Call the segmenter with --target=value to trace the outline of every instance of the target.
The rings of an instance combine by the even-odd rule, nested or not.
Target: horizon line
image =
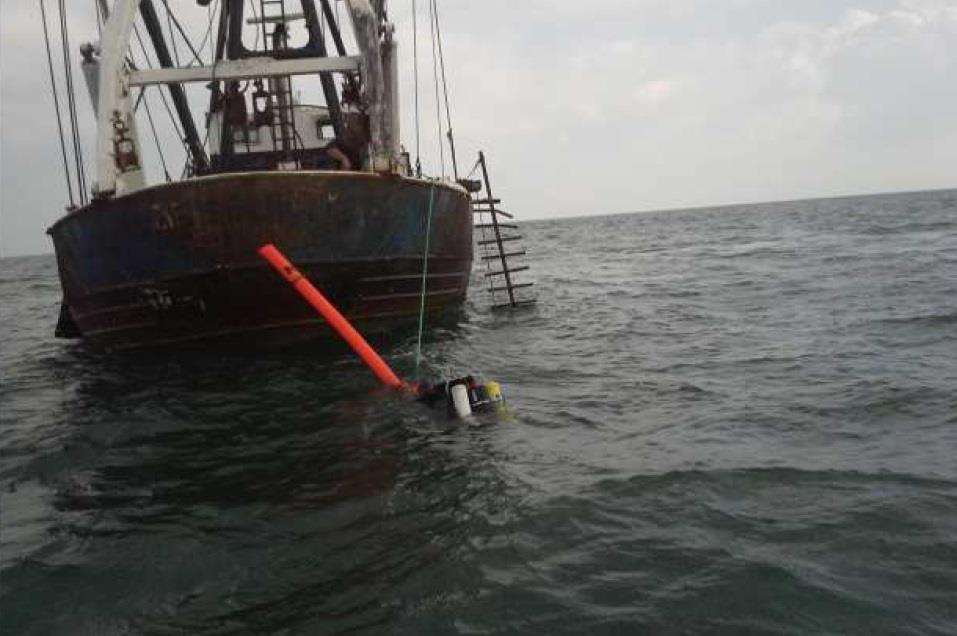
[[[720,210],[728,208],[767,205],[855,198],[864,198],[888,196],[911,194],[957,191],[957,186],[953,187],[878,192],[835,195],[760,201],[751,201],[678,207],[654,208],[621,212],[607,212],[556,217],[531,217],[517,220],[521,222],[529,222],[575,220],[644,214],[686,212],[706,210]],[[8,256],[0,253],[0,260],[6,260],[39,256],[54,255],[52,247],[50,251],[12,255]]]
[[[523,221],[545,221],[572,220],[645,214],[697,211],[704,210],[719,210],[727,208],[820,201],[855,198],[864,198],[940,192],[957,191],[957,186],[912,190],[883,191],[866,193],[858,193],[772,200],[747,201],[678,207],[651,208],[620,212],[603,212],[591,214],[577,214],[572,216],[550,217],[530,217],[516,220]]]

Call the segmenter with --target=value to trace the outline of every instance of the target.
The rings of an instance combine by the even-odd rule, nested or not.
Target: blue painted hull
[[[98,201],[61,219],[49,230],[55,245],[65,304],[80,334],[91,342],[113,349],[178,345],[204,346],[238,339],[246,344],[272,344],[327,336],[331,333],[294,292],[260,260],[255,250],[263,243],[274,242],[361,327],[371,332],[386,331],[418,315],[429,200],[434,194],[429,259],[427,310],[435,312],[462,305],[472,264],[472,215],[467,194],[458,187],[406,178],[342,172],[267,172],[212,176],[154,187],[110,200]]]

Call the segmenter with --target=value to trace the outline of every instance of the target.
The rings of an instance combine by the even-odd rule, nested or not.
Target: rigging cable
[[[208,41],[209,44],[210,62],[211,66],[214,62],[215,52],[215,48],[212,44],[211,35],[213,27],[214,18],[217,6],[222,11],[222,7],[218,3],[210,3],[208,6],[208,17],[207,30],[201,43],[199,48],[200,55],[205,49]]]
[[[249,0],[249,6],[253,15],[254,20],[258,20],[259,16],[256,9],[254,0]],[[253,45],[252,50],[257,52],[258,48],[260,39],[260,33],[259,29],[255,29],[256,34],[256,38]]]
[[[162,165],[167,182],[171,181],[163,151],[159,139],[154,121],[146,96],[146,91],[147,87],[141,87],[138,97],[132,109],[133,114],[137,113],[141,104],[145,109],[154,140]],[[126,62],[130,69],[135,70],[137,67],[132,57],[132,49],[126,58]],[[149,64],[149,59],[146,63]]]
[[[174,61],[177,67],[181,66],[178,53],[178,48],[175,41],[176,39],[173,29],[172,12],[169,7],[167,0],[162,0],[164,7],[166,11],[167,23],[171,45],[172,45]]]
[[[138,113],[141,104],[145,103],[145,95],[147,91],[143,90],[147,87],[143,87],[140,92],[134,105],[133,106],[132,111],[134,114]],[[130,69],[131,70],[137,70],[137,67],[132,58],[132,51],[130,48],[129,53],[126,57],[126,62]]]
[[[140,97],[143,103],[154,140],[161,162],[165,177],[167,182],[171,182],[171,177],[167,167],[166,160],[161,145],[154,121],[148,103],[144,98],[146,90],[146,87],[142,87],[140,93]]]
[[[216,76],[217,68],[221,60],[216,57],[217,55],[216,47],[210,45],[211,79],[209,86],[218,86],[219,84]],[[214,8],[210,10],[207,37],[212,30],[213,19],[216,14],[216,8],[219,12],[221,22],[223,18],[223,13],[226,9],[217,2]],[[183,169],[180,179],[185,179],[190,173],[192,167],[193,170],[191,154],[187,152]],[[206,130],[202,144],[203,148],[207,146],[210,138],[211,130],[209,115],[207,113],[207,119]],[[257,46],[258,44],[258,34],[257,36]],[[253,0],[250,0],[251,5]]]
[[[75,207],[75,203],[72,186],[72,179],[69,168],[61,114],[58,93],[56,85],[52,56],[50,49],[49,35],[44,0],[40,0],[41,13],[50,75],[51,87],[54,100],[62,156],[70,203],[71,208]]]
[[[439,0],[431,0],[434,8],[433,12],[434,16],[440,63],[447,121],[447,135],[449,142],[454,176],[457,182],[459,177],[452,123],[449,93],[444,57],[441,31],[437,5]]]
[[[412,0],[413,34],[413,63],[414,85],[414,100],[415,142],[416,164],[416,176],[422,177],[421,161],[420,116],[419,89],[419,73],[417,35],[418,30],[417,11],[417,5],[416,0]]]
[[[168,0],[162,0],[164,6],[166,10],[168,19],[174,25],[189,49],[193,57],[189,64],[192,65],[194,61],[202,67],[203,63],[201,56],[201,52],[212,29],[211,23],[198,52],[195,48],[181,24],[168,4]],[[174,49],[174,53],[176,48],[174,35],[170,27],[170,37],[173,43]],[[180,63],[177,55],[177,67]]]
[[[468,174],[467,173],[466,179],[470,179],[475,173],[481,164],[481,159],[478,159]]]
[[[179,140],[188,156],[190,152],[188,144],[186,143],[185,136],[181,131],[177,122],[176,116],[174,115],[161,86],[158,86],[158,91],[162,102]],[[146,66],[151,69],[153,66],[138,28],[134,23],[134,33],[139,44],[143,55]]]
[[[429,5],[430,13],[429,17],[432,41],[433,65],[433,75],[435,91],[436,112],[438,131],[439,152],[441,165],[441,176],[445,179],[446,173],[444,151],[444,145],[442,141],[443,131],[439,89],[438,58],[436,44],[436,39],[434,13],[434,3],[430,1]]]
[[[426,230],[421,291],[417,341],[415,363],[415,374],[418,378],[421,359],[422,342],[424,329],[424,322],[427,291],[428,265],[430,244],[431,224],[433,214],[435,193],[435,183],[433,182],[430,191]]]
[[[84,206],[87,202],[85,168],[80,136],[72,69],[69,52],[70,48],[65,4],[64,0],[59,0],[59,7],[61,30],[61,38],[64,60],[67,96],[74,150],[79,201]]]

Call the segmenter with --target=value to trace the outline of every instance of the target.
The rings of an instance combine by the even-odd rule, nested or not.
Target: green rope
[[[424,326],[425,308],[427,293],[427,285],[428,263],[430,244],[431,226],[431,222],[434,206],[435,185],[433,184],[430,190],[428,214],[425,241],[425,250],[423,262],[423,266],[418,333],[415,364],[415,371],[416,377],[418,377],[422,354],[422,342]]]

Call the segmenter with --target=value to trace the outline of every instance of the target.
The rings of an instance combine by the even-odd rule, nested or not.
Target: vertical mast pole
[[[372,151],[371,156],[372,169],[377,172],[390,172],[394,167],[398,145],[395,110],[396,106],[394,82],[389,78],[395,75],[394,43],[392,39],[392,25],[384,20],[382,13],[375,10],[369,0],[346,0],[354,28],[356,41],[362,55],[361,65],[363,96],[369,112]]]
[[[130,140],[130,133],[135,127],[130,101],[130,93],[127,81],[127,65],[126,54],[138,7],[136,0],[116,0],[111,14],[104,27],[101,48],[100,80],[97,119],[97,179],[96,188],[99,196],[107,196],[132,188],[141,187],[143,182],[142,171],[132,160],[136,160],[138,151],[134,134]],[[125,147],[124,157],[119,157],[121,144]]]

